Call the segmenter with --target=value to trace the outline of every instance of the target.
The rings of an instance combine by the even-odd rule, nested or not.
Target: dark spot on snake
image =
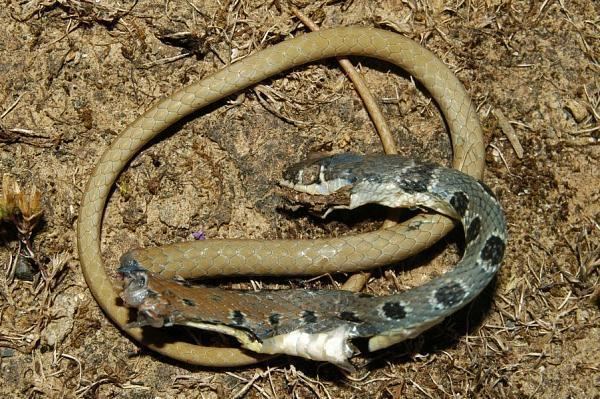
[[[196,304],[193,300],[185,298],[183,298],[182,301],[186,306],[190,306],[191,307],[196,306]]]
[[[408,193],[419,192],[424,192],[428,191],[428,185],[432,176],[432,169],[431,165],[418,165],[408,168],[401,173],[396,180],[398,186]]]
[[[234,324],[239,326],[244,324],[245,320],[245,316],[242,312],[238,310],[233,310],[230,317]]]
[[[469,204],[469,200],[467,196],[464,192],[455,192],[450,200],[450,203],[452,206],[461,217],[464,217],[466,211]]]
[[[323,158],[320,162],[322,166],[322,170],[324,179],[327,182],[337,179],[341,179],[345,180],[350,184],[355,183],[358,179],[358,175],[356,172],[356,168],[362,164],[363,160],[362,156],[352,153],[341,153],[329,157]]]
[[[147,297],[153,299],[158,297],[159,295],[156,291],[149,289],[147,289],[146,292]]]
[[[406,312],[405,307],[401,303],[397,302],[386,302],[382,307],[383,312],[385,316],[389,319],[398,320],[404,319],[406,316]]]
[[[422,192],[426,192],[427,190],[427,183],[421,180],[403,180],[399,185],[405,192],[409,193]]]
[[[350,311],[342,311],[339,315],[340,319],[356,323],[361,323],[362,321],[354,312]]]
[[[268,319],[269,319],[269,323],[274,327],[278,325],[281,318],[281,315],[277,313],[273,313],[275,314],[271,314]]]
[[[437,303],[443,308],[447,308],[451,307],[460,303],[465,296],[465,291],[459,283],[455,282],[451,282],[446,285],[441,287],[435,291],[434,296]]]
[[[492,198],[497,200],[497,198],[495,194],[491,189],[491,188],[484,183],[480,181],[478,181],[479,184],[484,191]]]
[[[479,216],[476,216],[470,223],[468,227],[466,232],[466,236],[465,240],[467,245],[477,238],[480,232],[481,226],[481,220]]]
[[[314,311],[306,310],[302,312],[301,316],[304,322],[304,323],[309,324],[315,323],[317,321],[317,317]]]
[[[355,326],[357,333],[357,337],[371,337],[375,335],[380,335],[378,334],[382,331],[372,324],[369,323],[365,324],[360,324]],[[353,339],[352,342],[353,344],[360,353],[369,353],[368,344],[368,339],[359,338],[357,339]]]
[[[494,265],[499,265],[504,255],[505,248],[505,244],[503,240],[499,237],[494,234],[487,239],[481,252],[481,258],[485,261],[489,262]]]

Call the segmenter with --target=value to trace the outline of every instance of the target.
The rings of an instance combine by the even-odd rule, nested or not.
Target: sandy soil
[[[323,27],[360,24],[393,30],[417,40],[444,60],[466,86],[478,109],[488,143],[486,181],[498,195],[508,216],[510,239],[505,261],[494,287],[462,312],[422,336],[381,353],[356,375],[346,376],[333,367],[283,357],[255,367],[223,371],[197,368],[164,359],[138,346],[108,321],[93,299],[79,270],[75,231],[83,187],[98,157],[129,122],[160,98],[191,81],[197,81],[235,59],[306,31],[290,11],[288,2],[176,0],[165,2],[35,0],[0,2],[0,172],[12,174],[24,187],[36,186],[42,193],[43,219],[31,239],[36,262],[23,259],[14,226],[2,224],[0,254],[0,397],[104,397],[386,398],[413,397],[600,398],[600,224],[600,39],[599,3],[590,1],[363,1],[298,1],[294,3]],[[203,230],[209,238],[234,237],[266,238],[322,236],[375,227],[381,220],[341,221],[328,224],[279,212],[272,182],[286,164],[315,149],[367,152],[382,151],[379,141],[355,91],[333,60],[293,70],[202,112],[143,151],[120,178],[105,219],[104,258],[114,267],[120,254],[131,247],[187,240],[193,231]],[[380,63],[362,59],[354,60],[378,100],[403,153],[447,163],[452,149],[435,103],[403,74]],[[411,286],[457,262],[461,235],[454,234],[408,266],[378,271],[365,290],[379,294]],[[506,116],[524,150],[519,158],[496,115],[499,110]],[[12,280],[10,270],[37,266],[47,271],[32,281]],[[322,286],[331,280],[323,278],[305,285]]]

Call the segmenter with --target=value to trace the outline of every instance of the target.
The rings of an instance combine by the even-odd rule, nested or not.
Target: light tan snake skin
[[[78,249],[83,274],[95,298],[107,315],[122,329],[129,320],[129,310],[119,304],[118,292],[106,270],[101,257],[100,240],[102,218],[111,187],[128,162],[158,133],[190,113],[287,69],[316,60],[337,56],[355,55],[377,58],[399,66],[421,82],[438,104],[449,127],[454,151],[453,167],[481,179],[484,163],[484,149],[481,130],[474,106],[462,85],[454,75],[434,54],[412,41],[397,34],[371,28],[345,27],[305,34],[266,49],[228,67],[201,81],[179,90],[155,105],[125,129],[104,153],[98,162],[87,184],[80,211],[78,226]],[[393,228],[360,235],[320,240],[208,240],[199,242],[201,249],[187,251],[190,243],[156,249],[143,261],[146,267],[168,277],[176,274],[182,277],[241,274],[264,275],[316,274],[372,268],[409,257],[430,246],[453,228],[454,224],[450,219],[437,215],[423,215],[416,218],[422,222],[419,229],[408,229],[414,218]],[[174,341],[161,346],[147,344],[151,349],[171,358],[197,365],[228,367],[254,363],[262,357],[239,349],[206,347]],[[142,329],[134,328],[124,330],[137,340],[142,342]],[[208,263],[207,269],[188,271],[187,266]],[[234,258],[226,258],[229,252],[238,253]]]

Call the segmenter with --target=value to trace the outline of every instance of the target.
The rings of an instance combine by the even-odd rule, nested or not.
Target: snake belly
[[[149,274],[130,252],[123,256],[120,271],[125,281],[125,288],[121,296],[127,305],[138,309],[136,327],[149,325],[159,327],[178,324],[222,332],[236,337],[245,348],[261,353],[274,354],[282,353],[332,363],[351,370],[349,358],[358,352],[350,340],[357,338],[368,338],[368,350],[375,351],[416,336],[467,304],[485,288],[497,272],[504,254],[506,238],[506,226],[502,210],[495,196],[485,184],[457,170],[414,161],[397,155],[372,155],[341,154],[296,164],[287,170],[280,184],[297,191],[316,196],[331,196],[341,192],[346,203],[339,203],[341,197],[336,195],[336,205],[328,209],[353,209],[366,204],[378,204],[390,207],[424,207],[462,222],[465,239],[464,255],[455,268],[421,286],[398,294],[378,297],[338,290],[268,290],[255,292],[204,287],[199,290]]]
[[[155,104],[127,127],[102,154],[88,180],[81,204],[77,226],[77,244],[82,272],[93,296],[109,318],[132,337],[154,351],[177,360],[192,364],[216,367],[231,367],[255,363],[265,357],[237,348],[213,347],[149,337],[150,331],[139,328],[127,328],[131,312],[121,304],[118,288],[102,259],[101,238],[103,214],[114,183],[132,158],[162,131],[191,113],[285,70],[328,57],[356,55],[375,58],[397,65],[418,80],[436,102],[447,124],[453,147],[453,167],[478,178],[483,175],[484,159],[483,136],[475,108],[462,84],[440,59],[417,43],[398,34],[372,28],[354,26],[331,29],[302,35],[267,48],[173,93]],[[452,220],[444,216],[423,214],[391,228],[363,234],[316,240],[209,240],[158,247],[136,254],[136,258],[144,267],[167,278],[175,275],[192,278],[226,275],[286,275],[319,274],[338,271],[349,272],[390,264],[411,256],[429,247],[454,227]]]

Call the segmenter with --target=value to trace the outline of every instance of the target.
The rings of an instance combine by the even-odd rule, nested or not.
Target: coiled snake
[[[111,319],[137,340],[143,341],[143,325],[184,324],[233,335],[248,349],[261,353],[287,353],[335,363],[344,367],[355,349],[347,339],[369,337],[369,350],[377,350],[418,334],[466,304],[488,284],[499,266],[504,253],[506,229],[502,211],[490,190],[479,181],[483,168],[482,134],[474,107],[461,84],[437,57],[411,40],[390,32],[362,27],[346,27],[306,34],[259,52],[171,95],[157,104],[131,124],[104,153],[89,179],[81,206],[78,227],[78,247],[83,274],[96,300]],[[354,208],[364,203],[376,202],[389,206],[424,206],[461,221],[465,231],[465,254],[456,268],[424,285],[396,295],[380,297],[337,291],[278,291],[248,292],[206,288],[194,288],[162,279],[174,276],[189,277],[239,274],[268,275],[312,274],[357,270],[385,265],[417,253],[439,239],[453,227],[452,221],[440,215],[421,215],[392,228],[354,236],[316,240],[210,240],[132,251],[122,257],[120,272],[125,281],[122,297],[127,305],[138,308],[138,321],[128,326],[129,312],[120,302],[118,289],[114,287],[101,261],[100,236],[102,217],[110,190],[119,174],[134,155],[163,129],[192,112],[284,70],[319,59],[343,55],[357,55],[377,58],[398,65],[417,78],[436,100],[449,126],[454,152],[453,167],[471,175],[429,164],[421,164],[398,157],[339,155],[299,164],[287,171],[281,184],[307,193],[327,196],[336,190],[346,201],[336,207]],[[207,347],[174,341],[160,345],[145,341],[147,346],[167,356],[194,364],[225,367],[252,363],[261,357],[243,349]]]

